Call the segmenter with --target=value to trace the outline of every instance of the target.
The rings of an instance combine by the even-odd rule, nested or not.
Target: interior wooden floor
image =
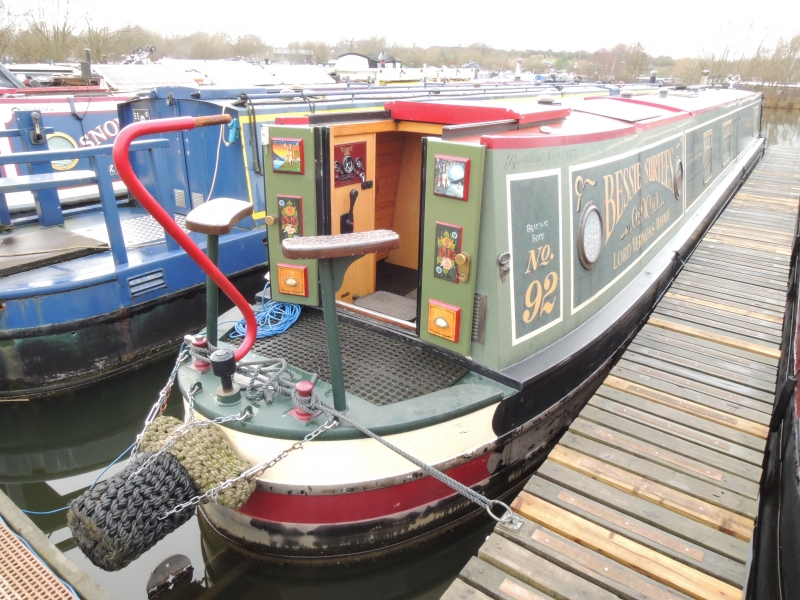
[[[746,582],[750,544],[756,516],[762,460],[774,397],[791,255],[800,195],[800,148],[772,147],[703,240],[665,296],[597,392],[511,506],[525,521],[518,533],[499,525],[442,598],[488,598],[516,600],[635,598],[672,599],[741,599]]]

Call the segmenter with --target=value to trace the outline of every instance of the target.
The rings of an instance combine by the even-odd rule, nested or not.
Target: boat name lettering
[[[577,148],[548,148],[544,150],[536,149],[524,154],[517,153],[507,154],[504,165],[504,170],[513,170],[525,166],[540,167],[548,165],[552,161],[565,161],[572,160],[577,154]]]
[[[682,154],[681,138],[677,136],[646,148],[620,156],[576,166],[570,169],[571,212],[573,248],[573,309],[585,306],[588,301],[596,298],[654,246],[662,237],[683,215],[683,203],[673,190],[676,179],[675,163]],[[582,261],[582,244],[587,227],[597,256],[595,263],[588,267]],[[589,219],[590,211],[596,211],[596,217]]]
[[[103,142],[107,141],[116,137],[120,129],[118,119],[114,119],[105,122],[89,131],[79,139],[79,146],[90,147],[99,145]]]
[[[633,206],[629,223],[622,232],[621,239],[623,239],[634,230],[646,221],[660,209],[664,206],[664,201],[657,192],[654,194],[648,195]]]
[[[675,148],[669,148],[650,157],[645,160],[645,167],[646,177],[648,182],[658,182],[671,191],[673,190],[674,174],[674,154]]]
[[[531,234],[531,242],[536,243],[544,240],[546,236],[544,232],[544,229],[549,227],[549,223],[545,219],[545,221],[532,224],[527,224],[527,232]]]
[[[531,174],[509,175],[509,229],[512,245],[512,277],[513,281],[512,304],[513,340],[515,344],[530,338],[543,329],[562,320],[561,256],[560,199],[560,171],[555,169],[544,174]]]
[[[637,163],[603,176],[605,195],[604,201],[605,209],[605,240],[608,241],[617,225],[634,197],[641,189],[641,174],[640,165],[637,159]]]

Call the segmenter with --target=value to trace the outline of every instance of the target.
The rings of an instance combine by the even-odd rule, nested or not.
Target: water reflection
[[[800,110],[792,109],[763,109],[762,130],[769,144],[799,146],[800,144]]]
[[[30,516],[52,541],[117,600],[146,600],[148,579],[161,563],[176,554],[188,557],[193,572],[157,596],[158,600],[193,600],[197,598],[269,598],[292,599],[323,598],[330,600],[358,597],[380,600],[425,600],[439,598],[491,531],[492,523],[485,521],[466,531],[426,548],[423,552],[361,567],[320,570],[278,567],[235,551],[195,517],[121,571],[108,573],[94,566],[73,543],[66,521],[66,511]],[[0,488],[23,510],[43,512],[61,509],[90,486],[107,465],[131,446],[172,367],[171,359],[84,390],[40,401],[0,403]],[[183,409],[180,394],[174,389],[166,413],[183,418]],[[124,459],[109,474],[122,470]]]

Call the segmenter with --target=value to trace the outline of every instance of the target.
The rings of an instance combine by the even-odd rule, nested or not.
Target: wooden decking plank
[[[750,541],[754,524],[752,519],[700,499],[650,479],[623,469],[594,457],[558,444],[551,453],[548,459],[633,495],[658,504],[678,513],[745,541]]]
[[[744,341],[750,341],[768,347],[779,348],[781,341],[781,337],[778,331],[768,333],[761,331],[758,326],[748,324],[744,327],[738,320],[714,316],[706,316],[695,314],[695,311],[687,310],[674,310],[660,303],[653,311],[654,318],[672,320],[679,323],[684,323],[691,327],[702,328],[715,331],[731,337],[738,338]]]
[[[785,297],[787,287],[786,282],[774,283],[766,283],[730,270],[715,269],[692,263],[691,258],[685,265],[681,273],[684,278],[690,277],[707,281],[713,281],[717,284],[724,285],[731,288],[735,287],[745,289],[752,293],[778,299]]]
[[[723,471],[704,463],[697,457],[687,457],[640,439],[635,438],[579,417],[570,426],[570,432],[596,442],[604,444],[641,459],[652,462],[660,466],[697,479],[708,484],[721,487],[742,496],[755,500],[759,490],[758,482],[749,481],[735,474]],[[569,443],[564,442],[566,446],[571,447]]]
[[[670,290],[682,293],[692,292],[705,297],[728,299],[732,302],[745,306],[750,306],[754,310],[771,310],[779,314],[783,314],[785,310],[785,295],[774,298],[768,298],[756,292],[750,293],[740,288],[723,288],[706,280],[694,280],[687,274],[682,274],[670,285]]]
[[[491,598],[485,594],[472,587],[461,579],[456,579],[448,588],[441,597],[441,600],[491,600]],[[519,600],[519,597],[515,598],[511,597],[515,600]],[[531,598],[531,600],[536,600],[535,598]]]
[[[753,327],[759,331],[779,336],[782,328],[782,318],[776,322],[776,317],[764,318],[765,316],[746,309],[737,309],[733,310],[729,307],[706,301],[698,301],[691,297],[677,296],[674,292],[670,295],[665,295],[661,300],[660,305],[685,314],[691,314],[710,319],[722,318],[731,323],[742,324],[748,327]]]
[[[472,557],[459,575],[459,580],[466,584],[471,588],[477,590],[482,596],[499,600],[552,600],[553,597],[519,580],[508,573],[477,557]]]
[[[668,380],[668,373],[662,370],[654,369],[625,360],[621,361],[612,369],[610,377],[603,383],[607,386],[684,412],[765,439],[767,426],[761,416],[756,422],[753,418],[752,409],[742,406],[735,408],[739,398],[734,397],[720,402],[720,398],[706,397],[690,393],[693,389],[691,381],[685,380],[672,387],[661,383]],[[703,388],[697,385],[693,391],[699,391]],[[676,382],[680,382],[681,377],[675,377]]]
[[[664,467],[648,458],[640,458],[625,450],[592,440],[568,431],[558,443],[563,455],[565,449],[569,450],[613,466],[635,476],[656,482],[662,486],[751,520],[755,519],[757,508],[755,499],[723,488],[710,480],[702,480],[696,476],[686,475],[672,468]]]
[[[761,472],[760,468],[737,459],[721,452],[711,450],[705,446],[682,439],[653,427],[630,420],[588,404],[582,411],[579,418],[594,423],[611,431],[622,433],[632,438],[644,441],[658,447],[697,461],[718,470],[736,475],[756,484],[760,482]]]
[[[539,591],[560,599],[565,598],[572,600],[615,600],[615,595],[577,575],[564,569],[521,546],[514,543],[495,533],[491,535],[479,550],[478,557],[485,562]]]
[[[703,600],[714,598],[728,600],[741,599],[743,591],[683,564],[620,535],[614,535],[609,531],[558,507],[522,491],[512,505],[515,510],[526,517],[559,534],[599,553],[691,597]]]
[[[774,384],[776,377],[776,369],[760,363],[705,347],[684,343],[683,341],[642,330],[635,338],[636,348],[646,348],[661,352],[665,354],[664,360],[673,360],[674,357],[704,365],[728,369],[734,373],[742,375]]]
[[[758,242],[741,240],[722,235],[708,233],[704,239],[707,241],[724,245],[728,245],[743,248],[748,248],[780,255],[791,256],[791,251],[777,245],[762,243]]]
[[[726,268],[720,265],[714,266],[709,266],[690,260],[683,266],[686,272],[696,273],[704,276],[708,276],[733,282],[741,282],[743,279],[752,285],[756,285],[763,288],[785,293],[787,289],[787,281],[773,277],[763,275],[755,275],[751,273],[743,273],[732,267]]]
[[[726,254],[739,257],[744,262],[747,260],[753,260],[757,262],[764,261],[776,264],[789,265],[789,258],[782,255],[779,256],[772,253],[765,252],[761,252],[751,249],[744,249],[731,246],[725,246],[703,240],[698,247],[698,250],[703,251]]]
[[[570,491],[650,525],[700,547],[744,565],[748,557],[748,543],[656,504],[624,492],[614,487],[547,459],[542,465],[535,476],[524,488],[530,493],[536,495],[537,480],[541,478]]]
[[[723,292],[743,301],[762,302],[773,305],[775,310],[783,311],[787,293],[777,290],[763,289],[756,285],[741,281],[737,282],[725,281],[712,276],[698,274],[691,271],[681,271],[672,285],[696,287],[701,290]]]
[[[750,307],[745,308],[743,304],[717,299],[712,300],[695,293],[682,293],[682,291],[673,292],[672,291],[665,293],[665,298],[669,298],[674,300],[710,308],[724,312],[748,316],[760,320],[782,325],[784,316],[776,311],[762,310],[754,310]]]
[[[699,373],[768,393],[774,389],[774,378],[768,381],[764,374],[740,367],[734,364],[708,357],[704,361],[697,358],[698,353],[691,354],[687,351],[667,347],[653,342],[644,337],[638,338],[629,347],[625,357],[632,361],[637,362],[633,355],[639,355],[678,367],[695,371]]]
[[[520,515],[523,520],[522,528],[516,533],[498,527],[497,534],[600,587],[625,600],[640,600],[644,598],[651,600],[685,600],[689,597],[665,586],[635,571],[558,534]]]
[[[713,355],[727,361],[737,361],[741,364],[753,369],[758,369],[765,373],[777,374],[777,359],[767,357],[744,350],[721,344],[672,330],[655,327],[646,323],[637,335],[642,336],[647,336],[667,344],[684,348],[696,349],[700,352],[709,352]]]
[[[690,428],[719,439],[753,450],[758,453],[762,452],[765,445],[764,439],[703,417],[692,414],[674,407],[644,399],[634,394],[616,389],[603,384],[596,392],[596,396],[600,396],[645,413],[664,419],[676,425]],[[675,426],[666,428],[671,430]]]
[[[525,488],[527,492],[609,530],[626,537],[729,584],[742,588],[745,580],[745,568],[743,564],[709,550],[694,543],[671,534],[654,525],[645,522],[581,495],[540,477],[534,476]]]
[[[715,342],[724,345],[733,347],[776,359],[780,359],[780,350],[773,346],[739,338],[728,333],[720,334],[702,325],[688,325],[672,319],[661,316],[657,317],[650,317],[647,322],[652,326],[670,330]]]
[[[630,351],[626,353],[617,364],[622,367],[650,374],[647,369],[669,373],[684,381],[679,385],[693,389],[699,389],[696,384],[702,384],[704,390],[711,388],[722,390],[731,394],[730,399],[736,399],[740,397],[750,398],[765,403],[771,403],[773,399],[773,394],[765,390],[763,382],[749,378],[742,382],[736,381],[729,377],[723,377],[700,367],[684,366],[675,361],[668,361],[649,356],[643,353]],[[757,387],[754,381],[758,382]]]
[[[692,257],[701,257],[716,261],[728,262],[735,264],[747,264],[765,268],[771,271],[787,274],[790,268],[790,262],[786,258],[767,255],[762,257],[755,255],[752,251],[748,251],[746,254],[735,249],[720,247],[714,244],[709,244],[701,243],[693,252]]]
[[[755,419],[752,412],[748,414],[744,409],[756,412],[761,415],[771,415],[771,403],[764,402],[735,394],[697,382],[688,380],[662,369],[655,369],[626,360],[634,354],[626,354],[624,363],[620,361],[614,368],[612,373],[627,381],[662,390],[675,396],[726,412],[734,416],[741,416],[747,419],[765,425],[763,416]]]
[[[754,449],[721,436],[716,425],[652,403],[648,403],[637,398],[609,388],[602,389],[590,400],[589,404],[618,416],[631,420],[645,426],[653,427],[682,439],[702,445],[739,459],[754,466],[760,467],[763,457],[760,449]],[[724,435],[731,435],[731,430],[721,430]],[[673,420],[676,416],[681,417],[680,421]],[[641,410],[641,405],[649,410]]]

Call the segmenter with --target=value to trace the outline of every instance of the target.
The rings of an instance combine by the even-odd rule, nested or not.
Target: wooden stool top
[[[249,202],[227,198],[217,198],[201,205],[190,212],[186,219],[186,227],[189,231],[214,235],[219,235],[229,233],[237,222],[252,214],[253,208]]]
[[[400,247],[400,239],[398,234],[390,230],[375,230],[371,231],[325,236],[314,236],[287,238],[282,241],[283,254],[289,259],[315,259],[349,257],[392,250]]]

